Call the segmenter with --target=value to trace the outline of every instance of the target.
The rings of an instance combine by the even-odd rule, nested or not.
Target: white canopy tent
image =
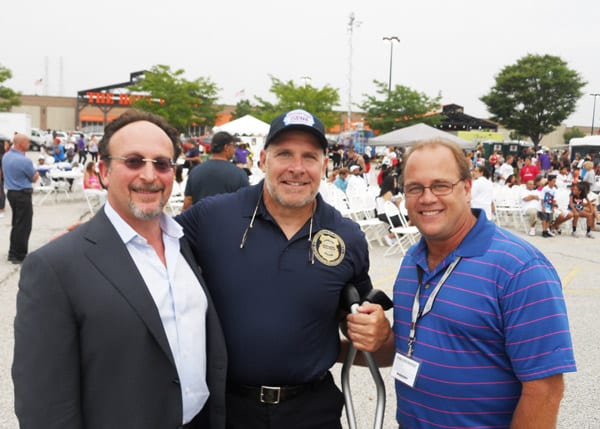
[[[240,138],[240,140],[248,145],[248,148],[251,152],[254,165],[258,165],[260,151],[261,151],[264,145],[264,141],[270,129],[270,125],[250,115],[246,115],[242,117],[229,122],[222,125],[213,127],[213,132],[225,131]]]
[[[225,131],[233,135],[244,136],[251,136],[256,137],[261,136],[263,137],[267,135],[270,127],[269,124],[262,121],[250,115],[246,115],[242,117],[229,122],[222,125],[213,127],[213,132]]]
[[[375,137],[368,139],[368,145],[373,146],[397,146],[410,147],[419,141],[437,138],[448,140],[459,144],[464,149],[470,149],[475,148],[475,143],[465,140],[447,132],[439,130],[426,124],[420,123]]]

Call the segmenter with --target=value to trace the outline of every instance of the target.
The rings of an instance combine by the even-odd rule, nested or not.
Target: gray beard
[[[129,201],[128,206],[131,212],[135,218],[142,220],[150,220],[160,216],[166,204],[166,201],[162,196],[159,205],[155,210],[148,212],[143,211],[134,204],[132,200]]]

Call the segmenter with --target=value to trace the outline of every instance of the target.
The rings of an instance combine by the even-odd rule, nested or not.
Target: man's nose
[[[141,177],[147,180],[154,180],[156,177],[156,170],[153,162],[149,161],[145,161],[144,165],[141,167],[140,176]]]

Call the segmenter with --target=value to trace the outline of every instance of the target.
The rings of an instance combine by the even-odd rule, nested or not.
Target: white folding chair
[[[355,191],[347,194],[347,199],[349,210],[349,215],[361,228],[364,233],[370,248],[372,248],[372,242],[376,241],[383,246],[383,238],[387,233],[387,223],[380,220],[376,215],[376,208],[375,199],[365,192],[360,193]]]
[[[320,187],[319,191],[322,197],[326,202],[334,207],[345,217],[350,217],[350,212],[347,201],[347,197],[345,193],[339,188],[334,184],[326,181],[322,181]]]
[[[529,227],[523,215],[520,199],[520,192],[522,188],[518,186],[509,187],[504,185],[494,185],[493,202],[495,208],[496,222],[501,226],[505,227],[512,226],[517,229],[521,229],[527,234]]]
[[[83,192],[87,205],[91,215],[93,216],[104,203],[106,200],[106,190],[92,189],[84,189]]]
[[[40,205],[44,203],[49,196],[53,194],[56,190],[52,184],[50,179],[46,180],[41,178],[34,184],[33,189],[34,197],[39,194],[41,196],[38,198],[34,198],[33,205]]]
[[[390,227],[389,231],[394,234],[395,240],[393,244],[388,248],[384,254],[384,256],[392,255],[399,251],[404,255],[411,245],[417,242],[420,235],[418,229],[414,226],[410,226],[405,216],[395,204],[387,200],[384,204],[385,214]],[[393,218],[396,216],[399,218],[402,226],[394,226]]]

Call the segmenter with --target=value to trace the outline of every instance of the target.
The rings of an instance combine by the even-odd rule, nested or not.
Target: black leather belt
[[[304,384],[298,385],[272,386],[263,385],[261,386],[255,386],[240,384],[230,381],[227,384],[227,391],[246,398],[253,399],[265,404],[274,405],[278,404],[283,401],[291,399],[317,386],[331,375],[328,371],[315,380]]]

